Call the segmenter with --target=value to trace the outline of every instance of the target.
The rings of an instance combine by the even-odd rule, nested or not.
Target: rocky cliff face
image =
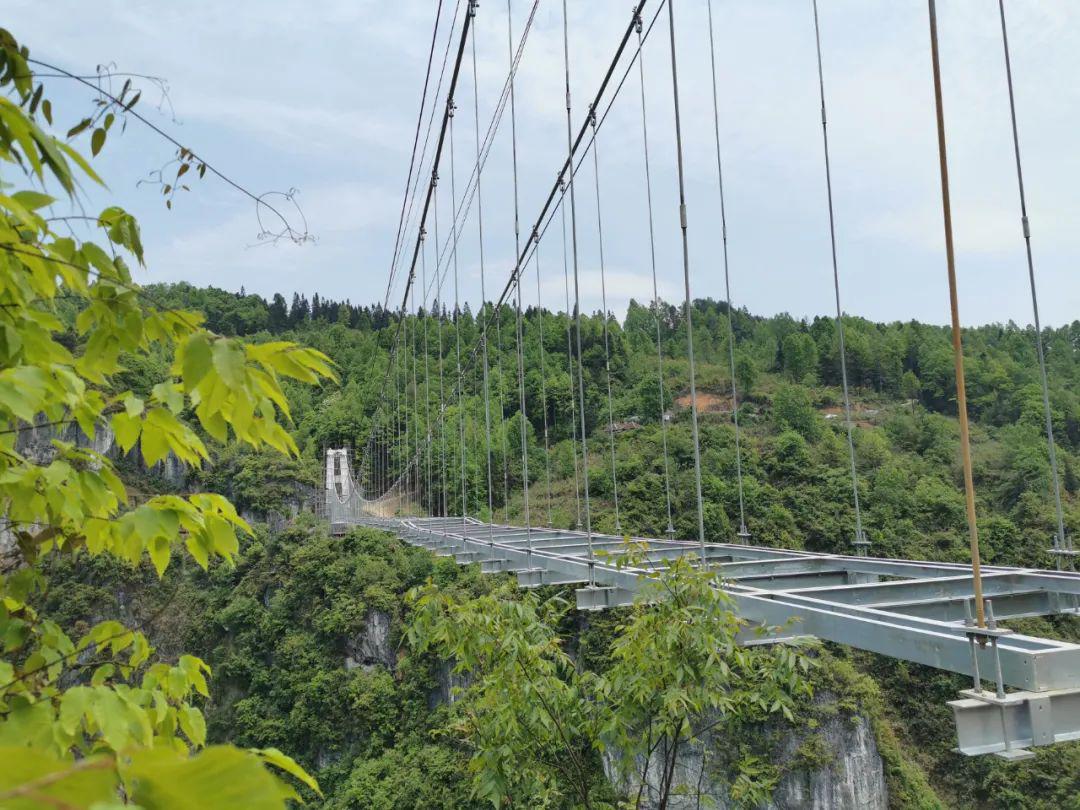
[[[811,770],[789,771],[782,779],[774,793],[773,806],[780,810],[791,808],[812,808],[816,810],[885,810],[888,806],[888,794],[882,761],[868,719],[862,716],[850,718],[835,718],[822,726],[818,733],[825,752],[833,757],[831,764]],[[800,741],[797,736],[792,735],[785,746],[783,758],[793,757]]]
[[[47,463],[55,457],[54,439],[67,442],[81,448],[87,448],[115,460],[123,455],[115,440],[115,435],[107,422],[99,425],[91,439],[76,423],[66,423],[62,425],[36,425],[20,431],[16,441],[15,450],[35,463]],[[171,453],[163,460],[151,468],[146,467],[136,447],[127,454],[128,459],[142,471],[158,476],[172,488],[182,488],[187,479],[187,469],[179,459]]]
[[[805,762],[799,753],[810,738],[809,734],[789,732],[780,740],[774,763],[784,771],[765,810],[888,810],[888,793],[882,761],[868,719],[856,715],[847,717],[833,716],[814,732],[814,765]],[[672,810],[695,810],[704,806],[728,809],[741,806],[731,800],[728,781],[719,763],[731,742],[717,735],[707,734],[699,743],[681,748],[676,758],[675,771],[676,795],[669,798],[668,807]],[[648,761],[642,808],[657,808],[662,756]],[[628,792],[637,793],[639,783],[623,786]],[[606,763],[610,777],[614,770]]]
[[[347,670],[358,668],[368,669],[380,665],[392,670],[396,667],[397,655],[391,643],[391,616],[384,611],[372,610],[366,617],[364,630],[353,637],[346,639],[344,665]]]

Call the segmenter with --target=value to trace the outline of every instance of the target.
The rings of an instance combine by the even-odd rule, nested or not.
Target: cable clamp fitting
[[[479,5],[478,0],[469,0],[468,13],[470,17],[476,17],[476,11]]]
[[[597,126],[597,119],[595,107],[595,103],[591,104],[590,105],[587,118],[587,123],[595,130]]]
[[[635,6],[633,9],[632,18],[632,22],[636,33],[640,35],[643,30],[643,25],[639,7]]]
[[[454,117],[454,113],[457,108],[457,106],[452,97],[447,99],[447,115],[450,119]]]

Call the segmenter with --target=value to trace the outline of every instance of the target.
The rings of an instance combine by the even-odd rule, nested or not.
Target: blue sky
[[[436,2],[375,3],[367,0],[195,2],[186,3],[8,0],[5,24],[40,58],[83,73],[101,63],[167,78],[174,112],[155,109],[153,88],[147,87],[141,109],[154,121],[255,192],[295,188],[316,243],[259,245],[252,203],[209,176],[167,210],[153,189],[137,182],[172,158],[172,149],[133,121],[98,160],[114,198],[141,218],[149,259],[143,281],[178,280],[261,293],[298,291],[366,303],[383,300]],[[926,8],[924,0],[820,0],[842,291],[846,311],[881,320],[910,319],[944,323],[948,317]],[[810,0],[713,0],[732,280],[734,301],[757,313],[828,314],[833,302]],[[1030,319],[997,7],[991,0],[945,0],[939,11],[962,316],[966,324]],[[1007,4],[1022,146],[1044,322],[1061,325],[1078,317],[1080,289],[1074,261],[1080,247],[1080,154],[1071,143],[1080,123],[1080,8],[1066,0]],[[705,0],[676,0],[679,64],[686,145],[692,286],[695,296],[723,296]],[[608,306],[621,314],[629,298],[651,296],[641,148],[640,90],[633,72],[599,137]],[[522,229],[534,220],[565,151],[560,1],[541,0],[517,81],[518,145]],[[661,294],[673,299],[682,294],[666,12],[644,48]],[[629,2],[569,0],[575,129],[629,15]],[[500,291],[512,266],[514,248],[509,116],[505,117],[482,178],[486,287]],[[505,3],[483,0],[476,33],[481,128],[486,127],[509,65]],[[591,159],[577,185],[580,268],[584,305],[599,308],[601,286]],[[459,187],[475,159],[471,62],[465,62],[455,130]],[[479,299],[480,273],[475,206],[458,242],[462,296]],[[556,229],[541,244],[543,302],[550,307],[563,301],[562,250]],[[53,81],[49,91],[66,127],[80,118],[91,98],[76,87]],[[439,190],[441,236],[449,219],[448,166]],[[516,39],[532,2],[512,0]],[[107,195],[90,190],[86,207],[103,206]],[[524,300],[536,302],[534,280]]]

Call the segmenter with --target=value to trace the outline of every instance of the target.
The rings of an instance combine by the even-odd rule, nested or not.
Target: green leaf
[[[91,152],[93,156],[97,156],[104,144],[106,139],[106,130],[98,126],[94,131],[91,137]]]
[[[238,342],[230,339],[219,339],[213,345],[213,365],[227,386],[232,389],[239,389],[244,384],[245,353]]]
[[[127,415],[134,418],[139,416],[143,413],[144,407],[144,401],[140,398],[130,394],[124,397],[123,402]]]
[[[10,195],[15,200],[27,210],[32,211],[48,206],[55,202],[55,198],[49,195],[33,190],[22,190]]]
[[[74,735],[81,725],[84,715],[88,712],[94,696],[94,690],[88,687],[76,686],[66,690],[61,700],[59,720],[61,727],[67,734]]]
[[[22,697],[11,700],[11,707],[6,716],[4,722],[0,723],[0,746],[17,745],[28,745],[40,748],[48,748],[52,745],[54,713],[48,701],[28,703]],[[25,669],[31,669],[32,656],[27,659]]]
[[[192,757],[183,756],[174,751],[163,748],[134,751],[122,774],[133,802],[148,809],[165,808],[172,810],[234,810],[241,807],[250,810],[283,810],[287,798],[298,798],[296,792],[276,779],[264,766],[256,755],[230,746],[212,746]]]
[[[123,451],[127,452],[134,446],[140,435],[143,421],[124,412],[113,414],[110,422],[118,443]]]
[[[213,367],[213,355],[207,333],[203,332],[197,332],[190,337],[184,345],[182,355],[182,374],[184,386],[188,392],[192,391]]]
[[[206,739],[206,724],[202,713],[198,708],[188,705],[184,705],[179,710],[178,717],[181,729],[195,747],[201,747],[205,745]]]
[[[323,796],[317,781],[300,766],[294,759],[275,748],[268,748],[264,749],[251,749],[264,760],[283,770],[296,778],[315,792],[321,797]]]
[[[179,387],[171,382],[163,382],[154,386],[152,390],[153,397],[158,401],[166,405],[173,414],[177,414],[183,409],[184,403],[183,395]]]
[[[161,577],[166,569],[169,563],[171,552],[171,544],[168,538],[158,535],[150,539],[147,549],[152,562],[159,577]]]
[[[68,131],[66,137],[70,139],[84,131],[92,125],[92,120],[89,118],[85,118]]]
[[[87,757],[76,762],[56,758],[42,750],[20,746],[0,747],[0,796],[11,796],[19,791],[23,791],[23,796],[0,800],[4,810],[35,810],[45,807],[89,809],[95,803],[115,801],[118,781],[112,758],[100,756]]]

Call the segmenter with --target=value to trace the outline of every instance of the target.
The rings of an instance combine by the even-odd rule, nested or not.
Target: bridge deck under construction
[[[738,613],[752,625],[780,628],[784,635],[806,635],[972,677],[974,686],[953,703],[961,752],[969,754],[995,753],[1012,759],[1028,755],[1027,747],[1080,739],[1080,645],[1014,633],[995,623],[1006,619],[1055,614],[1080,614],[1080,573],[994,566],[983,566],[983,590],[994,623],[985,632],[972,627],[973,578],[970,565],[814,553],[735,544],[706,543],[704,560],[717,571],[718,585],[733,597]],[[636,567],[621,566],[609,557],[626,548],[622,537],[565,530],[488,524],[462,517],[366,517],[331,524],[336,534],[357,523],[384,528],[410,542],[465,563],[479,563],[486,573],[513,573],[522,587],[576,584],[577,607],[592,610],[631,605],[643,581],[675,556],[688,555],[701,560],[701,546],[694,542],[639,538],[646,556]]]

